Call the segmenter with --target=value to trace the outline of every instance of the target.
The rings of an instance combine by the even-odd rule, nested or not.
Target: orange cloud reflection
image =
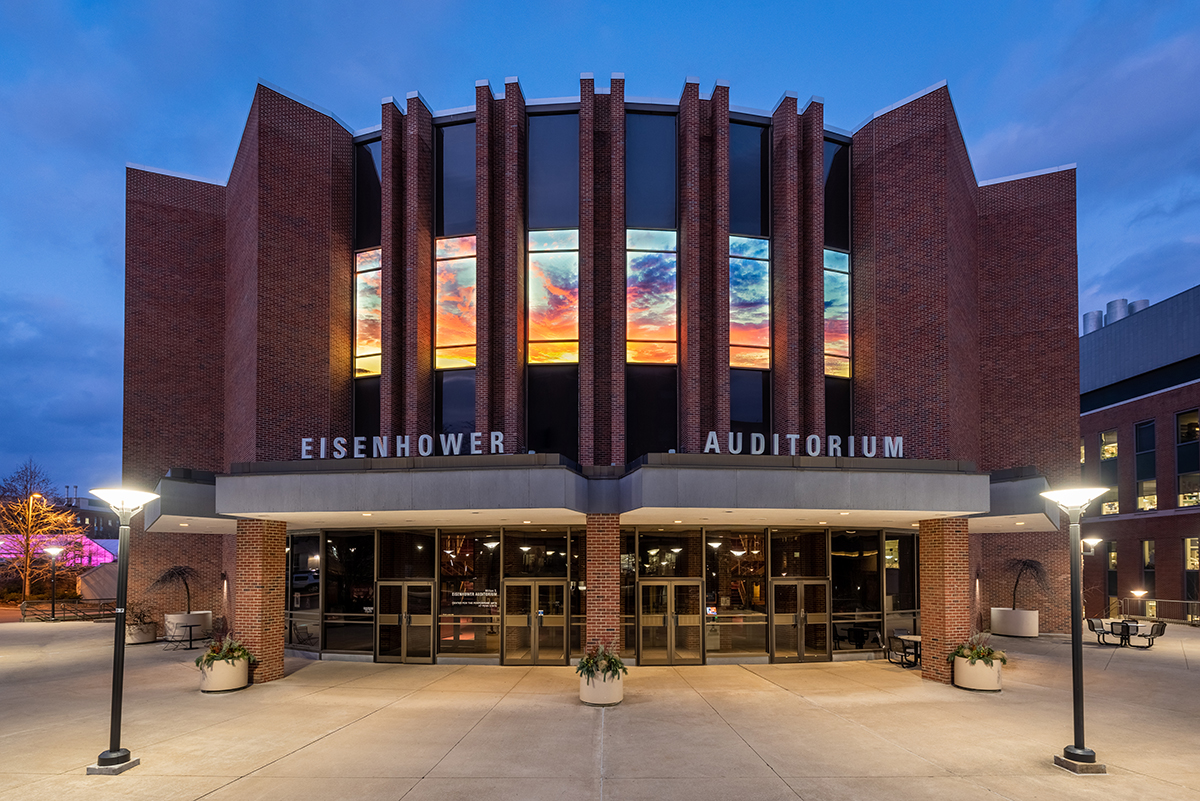
[[[571,342],[529,342],[528,347],[528,364],[579,363],[579,342],[569,341]]]
[[[677,360],[677,350],[675,342],[654,342],[626,341],[627,363],[644,363],[675,364]]]
[[[736,347],[730,347],[730,367],[761,369],[765,370],[770,369],[770,350],[766,348]]]
[[[476,343],[476,260],[472,258],[449,260],[441,260],[437,262],[436,346],[441,347]]]
[[[436,259],[462,258],[476,255],[477,247],[475,235],[463,237],[442,239],[436,241]]]
[[[831,356],[825,356],[825,375],[834,377],[851,378],[850,360],[846,358]]]
[[[463,347],[437,348],[435,352],[435,369],[441,370],[476,366],[476,349],[474,345]]]

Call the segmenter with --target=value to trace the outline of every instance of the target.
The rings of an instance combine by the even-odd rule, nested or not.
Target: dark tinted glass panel
[[[916,587],[916,557],[915,538],[910,535],[887,535],[885,545],[885,594],[891,598],[890,610],[911,610],[917,608]]]
[[[475,143],[476,127],[474,123],[436,127],[436,236],[450,236],[472,233],[476,231],[476,172]]]
[[[1151,451],[1155,449],[1155,426],[1153,422],[1139,423],[1135,427],[1135,435],[1136,451],[1139,452]]]
[[[435,376],[435,406],[437,418],[435,422],[438,434],[468,435],[475,429],[475,369],[439,371]],[[438,435],[436,445],[438,453],[442,453],[441,439]],[[470,445],[464,445],[468,450]],[[466,452],[460,449],[459,453]]]
[[[1155,463],[1156,455],[1154,451],[1136,454],[1136,480],[1141,481],[1155,478]]]
[[[319,583],[320,573],[319,540],[318,536],[298,536],[290,538],[290,549],[288,553],[288,560],[290,576],[290,588],[287,605],[287,609],[292,612],[312,610],[317,610],[319,602]]]
[[[540,365],[529,367],[527,397],[528,418],[527,427],[529,448],[539,453],[559,453],[573,460],[578,460],[579,401],[579,378],[577,365]]]
[[[825,531],[798,531],[792,532],[780,529],[771,531],[771,577],[808,577],[823,578],[828,575],[826,540]]]
[[[701,577],[703,570],[703,544],[700,531],[656,531],[652,529],[640,529],[638,543],[638,573],[644,577]]]
[[[751,125],[732,123],[730,127],[730,233],[757,236],[769,236],[769,157],[770,149],[769,128]]]
[[[879,559],[879,538],[877,533],[863,534],[836,534],[831,535],[831,578],[834,612],[880,612]]]
[[[1107,594],[1111,596],[1118,596],[1118,582],[1117,571],[1107,571]]]
[[[1100,466],[1100,473],[1101,485],[1108,487],[1116,487],[1118,482],[1118,461],[1116,458],[1101,461]]]
[[[1185,596],[1184,600],[1191,601],[1195,601],[1200,600],[1200,574],[1195,571],[1188,571],[1185,576]]]
[[[530,229],[578,227],[579,221],[579,119],[577,113],[560,115],[530,116],[528,120],[528,224]]]
[[[676,229],[676,175],[677,169],[675,116],[629,113],[626,117],[626,227]]]
[[[551,528],[534,531],[506,529],[504,533],[504,578],[525,577],[568,577],[567,528]]]
[[[851,379],[825,376],[826,431],[830,435],[841,436],[844,443],[851,433],[852,416]]]
[[[351,613],[370,614],[374,603],[374,575],[375,537],[373,533],[357,533],[353,534],[327,534],[325,565],[325,613]]]
[[[620,536],[621,546],[620,602],[622,655],[636,656],[636,588],[638,559],[635,550],[635,536],[632,529],[622,529]]]
[[[626,461],[630,462],[647,453],[664,453],[676,448],[677,436],[677,391],[676,368],[672,366],[630,364],[626,366]]]
[[[1177,446],[1177,473],[1188,473],[1200,470],[1200,448],[1197,447],[1200,443],[1193,442]]]
[[[730,369],[730,401],[731,429],[736,432],[768,434],[770,429],[770,387],[771,373],[767,371],[739,369]],[[742,452],[750,453],[748,445]]]
[[[374,437],[380,434],[380,378],[376,376],[367,378],[354,379],[354,436]]]
[[[379,246],[381,241],[381,220],[382,216],[381,199],[381,141],[355,145],[355,176],[354,249],[361,249]]]
[[[378,574],[380,579],[430,578],[434,577],[435,555],[437,551],[435,532],[431,530],[422,530],[383,531],[379,533],[379,553]]]
[[[826,141],[824,147],[825,246],[850,251],[850,145]]]

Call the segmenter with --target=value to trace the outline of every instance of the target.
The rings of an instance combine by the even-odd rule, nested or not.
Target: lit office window
[[[626,294],[627,340],[627,363],[675,364],[677,360],[677,308],[676,267],[677,232],[673,231],[628,229],[627,234],[627,290]]]
[[[770,291],[769,240],[731,235],[729,244],[730,310],[730,367],[770,369]]]
[[[844,378],[851,378],[850,305],[850,254],[826,249],[824,253],[824,333],[825,375]]]
[[[436,273],[435,369],[475,367],[476,361],[476,236],[439,239],[436,244]]]
[[[1192,602],[1200,601],[1200,538],[1193,537],[1184,539],[1184,559],[1185,563],[1184,584],[1184,600]],[[1194,606],[1188,609],[1188,622],[1194,622],[1200,618],[1200,610]]]
[[[1178,494],[1178,507],[1200,506],[1200,412],[1193,410],[1176,415],[1177,425],[1176,466]]]
[[[355,254],[356,287],[355,354],[355,377],[379,375],[381,371],[381,306],[380,283],[381,250],[375,249]]]
[[[528,251],[528,360],[529,364],[579,363],[579,231],[573,229],[530,232]]]
[[[1119,514],[1118,487],[1118,441],[1116,429],[1100,433],[1100,480],[1102,485],[1109,488],[1108,492],[1100,498],[1101,515]]]
[[[1135,477],[1137,489],[1137,508],[1141,511],[1155,510],[1157,506],[1156,486],[1155,441],[1155,425],[1152,420],[1135,425]]]

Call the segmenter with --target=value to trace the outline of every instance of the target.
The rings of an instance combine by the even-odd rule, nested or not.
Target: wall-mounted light
[[[1132,590],[1131,593],[1134,596],[1140,599],[1147,594],[1147,590]]]
[[[747,551],[741,550],[732,550],[731,552],[735,557],[739,557],[743,556],[746,552]]]
[[[1103,541],[1103,538],[1090,537],[1082,539],[1081,543],[1088,548],[1082,552],[1084,556],[1095,556],[1095,547]]]

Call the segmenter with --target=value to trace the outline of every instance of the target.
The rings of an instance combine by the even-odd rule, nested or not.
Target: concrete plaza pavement
[[[411,666],[289,659],[285,679],[227,695],[201,695],[192,653],[142,645],[128,648],[123,740],[143,764],[120,776],[87,776],[84,769],[107,747],[112,628],[110,623],[62,622],[0,624],[0,801],[36,799],[355,799],[606,799],[723,799],[837,801],[844,799],[1200,799],[1200,630],[1172,625],[1150,652],[1085,643],[1088,743],[1108,766],[1108,776],[1075,776],[1051,764],[1071,738],[1070,645],[1064,636],[995,640],[1011,655],[1001,694],[977,694],[930,682],[882,660],[817,664],[631,668],[623,705],[605,710],[580,705],[574,669],[445,665]]]

